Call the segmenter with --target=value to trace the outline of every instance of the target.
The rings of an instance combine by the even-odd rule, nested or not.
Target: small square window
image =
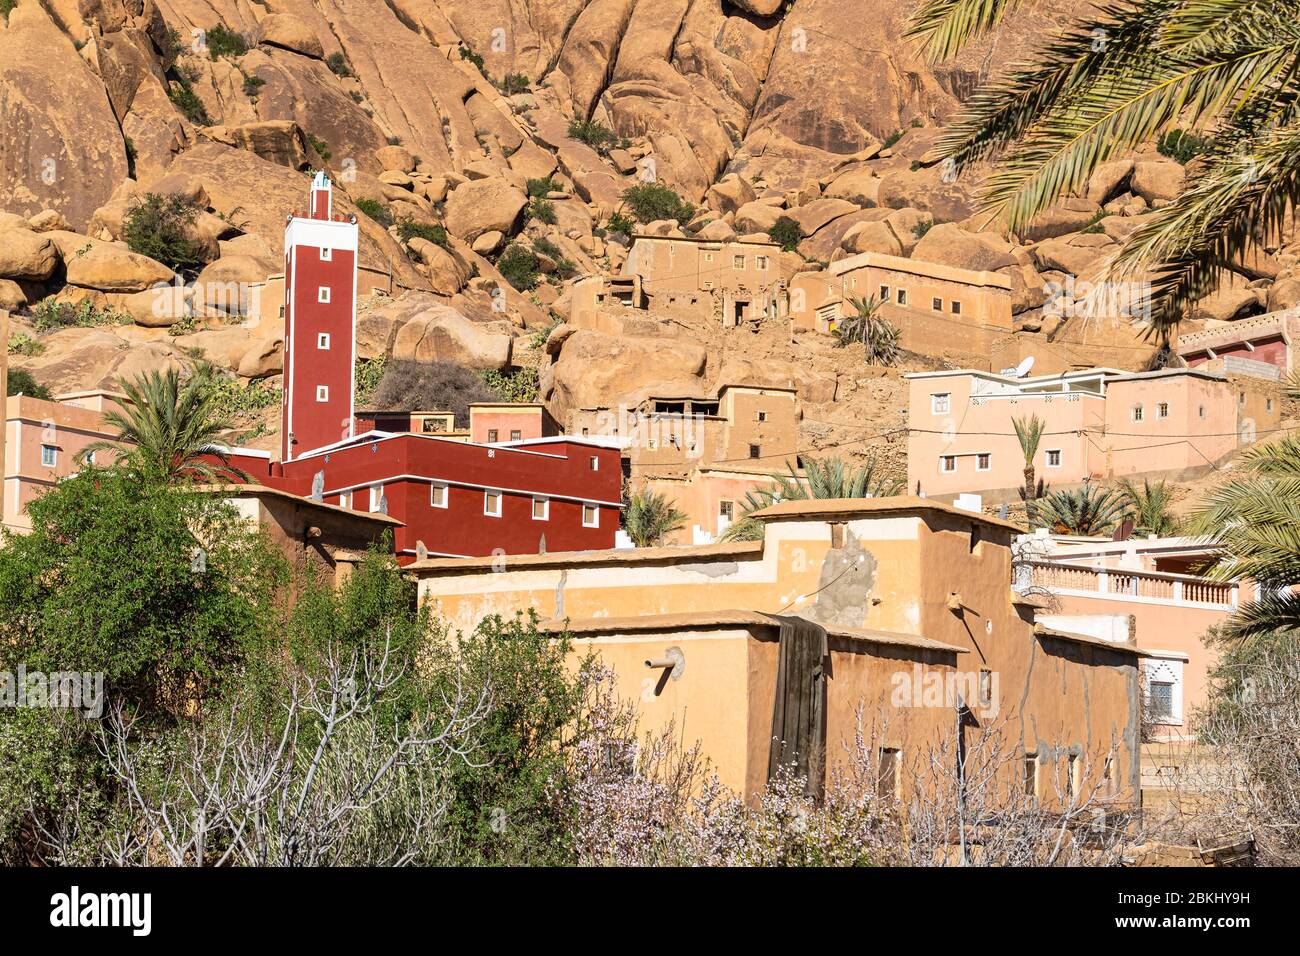
[[[950,393],[936,393],[931,395],[932,403],[932,414],[948,414],[951,408]]]
[[[1052,468],[1060,467],[1062,460],[1062,454],[1061,450],[1046,450],[1046,463],[1047,467]]]
[[[885,285],[881,285],[879,288],[879,297],[881,301],[889,301],[891,291],[889,286]]]
[[[1151,718],[1159,720],[1168,720],[1172,718],[1173,712],[1173,683],[1162,681],[1149,681],[1149,701],[1148,708]]]
[[[937,298],[932,298],[932,310],[939,312],[943,312],[943,299],[935,297]]]
[[[768,269],[768,258],[764,256],[760,256],[756,258],[756,265],[759,270],[764,271]]]
[[[907,305],[907,291],[901,288],[897,290],[897,304],[901,306]]]
[[[1157,404],[1157,419],[1167,419],[1169,416],[1169,404],[1166,402],[1162,402]]]
[[[1273,408],[1273,398],[1267,398],[1265,404],[1266,412],[1272,412]]]
[[[448,507],[448,485],[435,483],[431,485],[430,500],[431,507],[444,509]]]
[[[1198,417],[1202,420],[1206,419],[1207,416],[1205,406],[1202,405],[1198,407]]]
[[[370,503],[369,510],[372,512],[379,512],[384,509],[384,498],[383,485],[374,485],[370,487]]]
[[[767,411],[758,411],[757,413],[756,420],[761,423],[767,421]]]
[[[940,470],[944,473],[951,473],[956,471],[956,457],[951,455],[940,456]]]
[[[549,520],[549,499],[542,497],[534,497],[532,501],[532,518],[535,520]]]
[[[519,430],[512,430],[510,433],[510,437],[511,441],[518,441],[522,439],[522,432]]]
[[[321,248],[319,251],[321,261],[332,261],[332,249],[328,248]]]
[[[1141,423],[1144,419],[1144,407],[1140,404],[1131,407],[1131,421],[1135,423]]]
[[[85,453],[85,463],[89,466],[94,466],[96,462],[96,451],[90,451]]]
[[[740,269],[745,269],[745,256],[733,256],[733,268]]]
[[[319,333],[317,345],[318,349],[323,350],[329,350],[330,346],[330,335],[327,333]]]
[[[951,313],[954,315],[958,315],[962,314],[962,305],[960,301],[953,300],[951,303]]]
[[[486,491],[484,497],[484,514],[487,516],[500,517],[502,513],[502,495],[498,492]]]
[[[318,303],[327,304],[331,302],[331,292],[330,288],[326,286],[318,287]]]
[[[719,502],[719,517],[723,518],[730,521],[734,514],[734,502],[730,500],[723,500]]]
[[[57,447],[49,445],[41,445],[41,464],[45,467],[55,467],[57,462]]]
[[[316,400],[319,402],[328,402],[329,398],[329,390],[327,385],[318,385],[316,391]]]
[[[487,443],[498,443],[499,434],[497,429],[489,429],[487,433]]]
[[[757,459],[761,458],[761,446],[757,444],[749,444],[749,459]]]
[[[590,456],[589,461],[589,469],[592,471],[599,471],[599,458],[596,456]]]
[[[599,509],[596,505],[588,504],[583,504],[582,509],[582,523],[584,527],[595,528],[599,526]]]
[[[991,470],[991,453],[979,453],[976,457],[976,470],[981,472]]]

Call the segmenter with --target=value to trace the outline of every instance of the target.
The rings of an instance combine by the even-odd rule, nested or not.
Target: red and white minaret
[[[282,461],[286,461],[353,435],[355,338],[358,229],[355,217],[332,216],[332,184],[323,172],[317,172],[311,183],[309,213],[305,216],[292,215],[288,219],[285,236],[285,342],[282,420]]]

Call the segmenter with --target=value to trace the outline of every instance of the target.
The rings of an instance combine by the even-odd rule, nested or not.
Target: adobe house
[[[196,490],[218,496],[231,505],[252,524],[262,529],[298,572],[316,573],[323,580],[339,585],[369,548],[383,544],[385,534],[395,532],[403,523],[387,514],[355,511],[262,485],[236,484],[197,485]]]
[[[117,438],[118,430],[104,421],[104,412],[118,407],[127,400],[123,396],[107,390],[91,390],[59,395],[51,402],[20,395],[6,398],[4,451],[3,522],[10,530],[27,531],[32,527],[25,509],[31,501],[63,479],[81,471],[80,453],[93,443]],[[107,455],[98,459],[97,464],[108,464],[113,456]]]
[[[647,304],[682,307],[719,319],[724,327],[734,327],[745,322],[779,318],[782,313],[784,296],[781,275],[779,245],[766,240],[713,241],[696,238],[636,236],[623,269],[624,276],[637,277]]]
[[[1290,309],[1217,325],[1198,332],[1179,334],[1176,353],[1191,367],[1276,380],[1290,376],[1297,368],[1295,349],[1300,333],[1300,310]]]
[[[1021,378],[969,369],[911,374],[909,400],[908,491],[944,498],[974,492],[996,501],[1015,501],[1024,482],[1024,459],[1014,429],[1014,420],[1035,416],[1046,425],[1035,459],[1036,477],[1057,488],[1088,480],[1143,475],[1180,480],[1208,472],[1262,432],[1278,427],[1281,403],[1258,389],[1263,384],[1190,369],[1134,373],[1102,368],[1054,375]]]
[[[1103,619],[1119,615],[1129,620],[1136,645],[1149,655],[1143,662],[1143,683],[1149,731],[1156,739],[1178,741],[1194,740],[1191,717],[1208,700],[1208,673],[1217,664],[1218,652],[1202,640],[1208,631],[1223,624],[1241,603],[1254,599],[1252,582],[1211,580],[1199,572],[1221,555],[1219,549],[1198,538],[1153,536],[1115,541],[1108,538],[1056,535],[1040,530],[1019,540],[1024,562],[1019,566],[1017,587],[1035,587],[1050,592],[1060,612],[1079,618]]]
[[[859,712],[880,749],[879,762],[898,776],[887,785],[902,787],[945,735],[997,732],[1015,747],[1002,771],[1008,783],[1053,802],[1058,791],[1085,793],[1096,783],[1107,801],[1134,802],[1139,780],[1139,663],[1142,653],[1135,645],[1036,622],[1037,605],[1011,589],[1013,525],[926,499],[900,498],[792,501],[759,512],[766,530],[762,541],[701,546],[519,556],[502,563],[484,559],[419,561],[408,567],[418,580],[420,600],[460,632],[472,630],[484,616],[533,610],[552,630],[572,632],[577,656],[592,651],[613,669],[618,692],[636,702],[645,732],[672,726],[688,745],[698,740],[725,784],[753,798],[780,764],[792,759],[820,784],[853,744]],[[937,680],[965,690],[959,695],[922,693]]]
[[[470,426],[469,431],[469,441],[479,444],[495,444],[501,442],[514,442],[555,436],[560,431],[542,403],[476,402],[469,405]]]
[[[902,348],[923,354],[959,356],[975,365],[987,362],[995,341],[1013,331],[1010,278],[999,273],[967,270],[941,264],[874,253],[862,253],[833,262],[825,271],[798,274],[789,281],[790,318],[794,329],[831,334],[841,318],[855,313],[851,299],[876,300],[880,305],[877,313],[900,328]]]

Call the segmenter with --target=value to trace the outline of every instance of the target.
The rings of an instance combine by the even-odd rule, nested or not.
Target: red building
[[[251,449],[235,449],[230,459],[259,483],[359,511],[385,513],[402,523],[394,531],[395,554],[405,563],[424,553],[434,556],[478,556],[613,548],[619,523],[622,472],[620,449],[601,440],[542,434],[549,426],[540,405],[483,405],[472,408],[476,422],[471,431],[456,431],[449,413],[374,409],[358,414],[354,407],[355,301],[358,235],[355,218],[331,218],[331,182],[321,173],[312,180],[310,216],[291,216],[286,229],[286,339],[281,460]],[[495,441],[506,434],[517,440]]]

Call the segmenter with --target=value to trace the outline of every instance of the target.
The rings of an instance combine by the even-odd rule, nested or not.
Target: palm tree
[[[1256,245],[1267,245],[1290,219],[1300,187],[1300,0],[1249,3],[1244,0],[1135,0],[1130,4],[1092,8],[1028,62],[1019,64],[980,88],[925,162],[943,163],[951,176],[986,160],[995,163],[991,173],[981,170],[980,205],[1017,232],[1062,196],[1081,188],[1099,167],[1150,140],[1179,134],[1176,123],[1205,133],[1192,139],[1202,152],[1181,196],[1152,214],[1109,259],[1099,281],[1113,282],[1150,273],[1154,279],[1150,301],[1152,332],[1164,339],[1189,305],[1215,289],[1225,273]],[[1022,0],[921,0],[908,34],[920,39],[930,59],[946,59],[995,26]]]
[[[1023,472],[1024,484],[1022,496],[1027,503],[1037,497],[1035,489],[1035,469],[1034,460],[1044,432],[1045,422],[1034,415],[1021,418],[1013,418],[1012,422],[1014,430],[1024,457],[1025,467]]]
[[[1052,533],[1091,536],[1107,534],[1121,521],[1131,516],[1131,507],[1119,490],[1107,489],[1085,482],[1080,489],[1060,490],[1034,502],[1030,516],[1032,525],[1048,528]]]
[[[684,527],[688,516],[680,510],[663,494],[645,489],[634,494],[629,502],[625,519],[625,530],[637,547],[648,547],[660,544],[666,535]]]
[[[1140,488],[1132,479],[1123,479],[1118,482],[1119,491],[1131,508],[1135,534],[1167,536],[1178,533],[1179,521],[1171,510],[1176,488],[1164,480],[1152,482],[1144,477]]]
[[[860,341],[864,347],[866,362],[871,365],[892,365],[896,363],[901,351],[898,344],[901,334],[899,329],[877,314],[881,303],[873,296],[866,299],[849,298],[857,313],[841,319],[836,326],[835,333],[838,345],[845,346]]]
[[[1251,578],[1256,584],[1255,598],[1237,608],[1222,628],[1223,637],[1244,642],[1262,642],[1280,635],[1293,635],[1300,627],[1300,596],[1293,589],[1300,581],[1300,436],[1290,435],[1280,440],[1248,450],[1239,460],[1236,476],[1211,492],[1204,503],[1191,517],[1189,532],[1203,535],[1223,548],[1224,556],[1206,573],[1221,580]]]
[[[184,384],[177,368],[161,373],[151,370],[120,386],[128,401],[118,410],[105,412],[104,421],[120,430],[116,441],[99,441],[88,446],[79,454],[83,461],[95,452],[103,450],[118,453],[117,465],[127,468],[140,477],[168,482],[191,478],[209,481],[234,478],[247,481],[248,475],[230,463],[226,447],[217,441],[220,434],[233,426],[224,418],[218,406],[220,398],[215,385],[215,373],[211,366],[198,367]],[[130,443],[125,452],[116,442]],[[214,459],[221,464],[217,467],[209,459]]]
[[[816,499],[845,499],[895,496],[902,492],[902,480],[885,475],[873,457],[860,466],[854,466],[838,456],[820,460],[812,459],[805,462],[802,476],[793,464],[787,463],[788,475],[772,474],[772,484],[747,493],[741,517],[727,528],[721,540],[761,540],[763,536],[763,523],[752,517],[753,513],[782,501]]]

